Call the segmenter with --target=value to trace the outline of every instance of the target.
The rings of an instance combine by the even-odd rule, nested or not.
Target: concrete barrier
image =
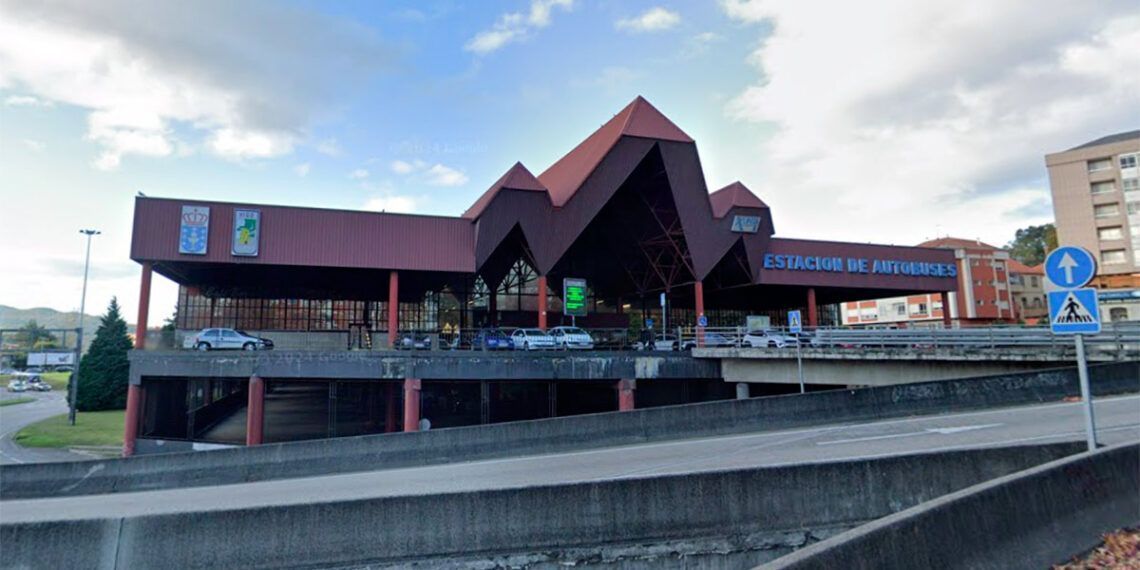
[[[1066,458],[993,480],[929,501],[818,543],[761,567],[765,570],[920,568],[968,568],[972,569],[1047,568],[1095,547],[1103,533],[1140,523],[1140,443],[1117,446]]]
[[[1080,393],[1075,368],[969,379],[684,405],[621,412],[408,433],[342,438],[190,453],[176,453],[97,461],[0,466],[0,497],[15,498],[74,495],[209,485],[477,460],[520,455],[541,454],[649,442],[754,432],[1058,401]],[[1090,366],[1091,383],[1097,395],[1140,391],[1140,361]]]
[[[798,546],[968,486],[1078,452],[1082,444],[1073,443],[909,455],[874,459],[434,495],[369,498],[319,503],[177,513],[108,520],[25,523],[6,521],[0,528],[4,568],[304,568],[359,564],[405,567],[415,560],[427,568],[462,559],[468,567],[490,567],[490,562],[519,558],[539,567],[606,561],[636,561],[644,567],[692,567],[693,560],[709,559],[702,567],[744,567],[783,555]]]

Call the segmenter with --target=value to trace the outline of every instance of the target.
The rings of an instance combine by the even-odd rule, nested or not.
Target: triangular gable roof
[[[996,250],[1001,249],[994,246],[978,240],[973,240],[946,236],[923,242],[917,245],[917,247],[947,248],[950,249],[983,249]]]
[[[621,111],[572,150],[539,175],[538,180],[549,190],[553,204],[557,207],[564,205],[572,196],[623,135],[691,143],[692,139],[644,98],[639,96]]]
[[[730,184],[713,193],[709,197],[713,213],[716,218],[723,218],[732,207],[757,208],[769,208],[766,204],[741,182],[737,181]]]
[[[521,162],[517,162],[499,179],[467,210],[463,213],[461,217],[473,220],[478,218],[499,192],[503,189],[510,189],[528,191],[547,192],[546,188],[542,184]]]

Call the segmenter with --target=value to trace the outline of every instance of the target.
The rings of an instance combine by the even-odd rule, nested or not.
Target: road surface
[[[37,401],[0,407],[0,464],[6,464],[85,460],[91,458],[64,450],[50,449],[25,448],[16,444],[12,439],[16,432],[28,425],[53,416],[67,413],[68,409],[64,392],[57,390],[49,392],[34,392],[12,393],[4,392],[1,398],[5,399],[29,397],[36,398]]]
[[[1043,405],[954,414],[637,445],[575,452],[229,485],[88,496],[0,501],[0,523],[46,520],[123,517],[151,514],[233,509],[245,507],[318,502],[388,496],[415,495],[639,477],[702,471],[877,457],[913,452],[1085,440],[1081,403],[1058,403]],[[1102,443],[1112,444],[1140,439],[1140,394],[1101,400],[1096,402],[1097,421]]]

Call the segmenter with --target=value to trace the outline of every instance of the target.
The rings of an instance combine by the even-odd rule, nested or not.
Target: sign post
[[[585,279],[571,278],[567,278],[563,280],[563,315],[571,316],[573,325],[576,326],[576,317],[581,316],[586,316],[588,312],[587,305],[587,283]]]
[[[788,312],[788,331],[792,334],[796,344],[796,350],[798,377],[800,389],[800,393],[806,393],[803,372],[802,361],[801,344],[799,335],[802,333],[802,319],[800,310],[792,310]]]
[[[1097,449],[1094,412],[1088,375],[1083,334],[1098,334],[1102,330],[1096,288],[1083,288],[1096,274],[1096,263],[1091,253],[1079,247],[1064,246],[1051,252],[1045,262],[1046,279],[1057,289],[1048,292],[1049,315],[1051,331],[1055,334],[1074,334],[1081,396],[1083,401],[1088,447],[1089,451]]]
[[[668,330],[668,320],[666,304],[667,304],[666,293],[662,292],[660,295],[660,304],[662,311],[662,335],[667,334]],[[679,347],[680,339],[677,339],[678,345],[678,349]]]

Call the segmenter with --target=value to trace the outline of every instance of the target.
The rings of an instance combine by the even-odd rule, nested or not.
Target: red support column
[[[948,292],[944,291],[940,293],[942,308],[942,317],[944,328],[951,328],[952,324],[951,315],[951,306]]]
[[[385,433],[389,433],[397,431],[396,426],[396,392],[394,383],[388,382],[386,388],[386,416]]]
[[[140,385],[130,384],[128,388],[125,419],[124,422],[124,443],[122,451],[122,457],[131,457],[135,451],[135,445],[138,431],[139,419],[144,396],[143,390]]]
[[[263,443],[264,419],[264,401],[265,387],[263,379],[255,374],[249,378],[248,392],[246,438],[246,446],[259,445]]]
[[[623,379],[617,382],[619,411],[631,411],[635,409],[635,401],[634,392],[636,388],[636,380],[632,379]]]
[[[124,434],[123,457],[129,457],[134,454],[143,397],[141,385],[129,384],[128,389],[127,404],[124,421]],[[152,273],[152,262],[142,262],[142,268],[138,312],[134,347],[141,350],[145,348],[146,333],[149,308]]]
[[[816,293],[814,288],[808,288],[807,293],[807,327],[812,328],[818,327],[818,317],[816,297]]]
[[[388,298],[388,343],[390,348],[394,348],[397,340],[398,326],[398,273],[395,271],[390,271]]]
[[[703,282],[699,280],[694,283],[695,310],[698,321],[698,325],[696,329],[696,346],[703,347],[705,343],[705,328],[699,325],[700,319],[705,313],[703,293]]]
[[[420,411],[420,395],[422,384],[420,379],[415,379],[409,378],[404,380],[404,421],[403,432],[412,432],[419,431]]]
[[[547,326],[547,278],[544,274],[537,278],[538,299],[537,297],[538,313],[538,328],[546,330]]]

